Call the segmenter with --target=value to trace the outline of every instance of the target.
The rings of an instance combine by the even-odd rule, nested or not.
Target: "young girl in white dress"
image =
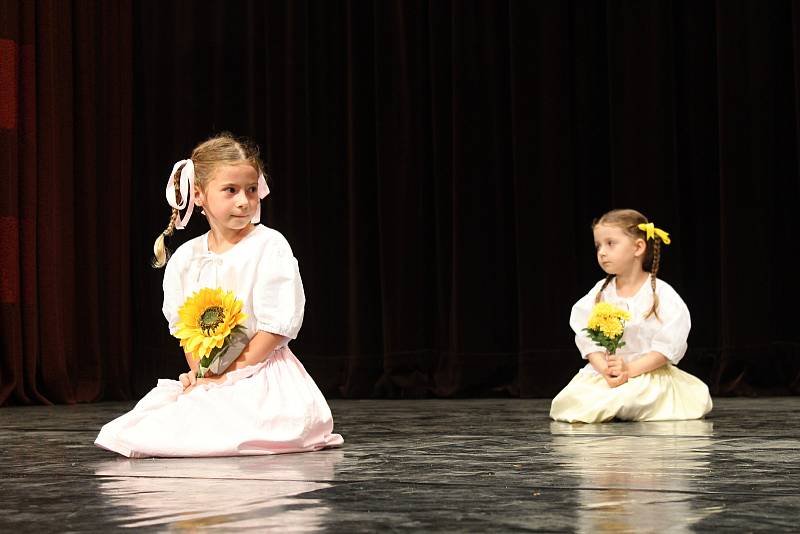
[[[130,411],[102,427],[95,444],[128,457],[181,457],[251,455],[311,451],[344,443],[341,436],[333,433],[332,414],[320,390],[286,344],[296,337],[303,321],[305,297],[296,259],[282,234],[260,224],[260,199],[269,194],[257,148],[224,133],[197,146],[189,159],[176,163],[167,186],[167,200],[174,209],[168,225],[154,245],[156,267],[166,266],[163,284],[164,293],[163,312],[174,335],[178,329],[178,311],[186,299],[202,288],[231,290],[243,304],[248,342],[239,356],[219,374],[197,378],[198,362],[189,352],[185,354],[189,369],[176,380],[163,379]],[[169,259],[163,238],[186,226],[194,205],[202,209],[211,231],[182,245]],[[186,208],[183,219],[179,210]]]
[[[598,262],[607,275],[573,306],[569,324],[576,333],[575,341],[583,358],[589,362],[552,401],[550,416],[557,421],[590,423],[608,421],[613,419],[639,421],[683,420],[701,418],[712,409],[712,401],[707,387],[701,380],[675,367],[687,351],[687,338],[691,327],[689,310],[679,295],[669,284],[657,278],[662,244],[669,244],[668,234],[657,228],[636,210],[623,209],[610,211],[594,222],[593,230]],[[612,356],[592,341],[582,329],[586,328],[594,304],[604,300],[630,313],[622,339],[626,343]]]

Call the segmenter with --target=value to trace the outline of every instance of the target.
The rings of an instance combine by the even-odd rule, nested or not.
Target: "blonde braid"
[[[652,315],[655,315],[656,319],[660,320],[657,310],[659,302],[658,296],[656,292],[656,282],[660,259],[660,245],[661,243],[660,238],[653,238],[653,258],[650,273],[650,277],[653,296],[653,306],[645,317],[648,318]]]
[[[615,276],[614,274],[608,274],[602,286],[598,292],[595,299],[595,303],[599,303],[603,292]]]
[[[168,224],[165,230],[159,234],[155,241],[153,246],[154,256],[151,261],[152,268],[161,268],[165,266],[170,256],[170,251],[165,245],[165,237],[170,236],[174,233],[176,223],[180,218],[179,209],[173,208]],[[182,168],[175,173],[173,181],[175,189],[176,199],[179,206],[182,201],[182,197],[180,191],[180,178]]]

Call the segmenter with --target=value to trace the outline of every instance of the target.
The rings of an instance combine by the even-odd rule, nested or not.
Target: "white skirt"
[[[311,451],[343,444],[340,434],[333,434],[333,419],[326,401],[315,383],[287,346],[276,350],[267,361],[228,373],[224,384],[200,384],[185,395],[180,381],[159,379],[156,387],[140,400],[132,410],[103,426],[95,441],[96,445],[128,457],[189,457],[255,455]]]
[[[556,421],[591,423],[604,422],[614,419],[634,421],[659,421],[700,419],[712,409],[712,402],[708,388],[701,380],[671,365],[667,364],[655,370],[638,376],[615,388],[609,387],[602,375],[584,370],[580,371],[572,380],[552,401],[550,417]]]

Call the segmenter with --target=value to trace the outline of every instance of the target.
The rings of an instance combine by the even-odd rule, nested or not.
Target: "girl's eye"
[[[249,188],[249,192],[251,193],[255,193],[257,190],[257,186],[252,186]]]
[[[233,187],[226,187],[224,190],[225,192],[234,193],[235,191]]]

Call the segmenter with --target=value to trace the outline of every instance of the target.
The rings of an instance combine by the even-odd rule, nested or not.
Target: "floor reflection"
[[[709,475],[713,423],[702,420],[687,421],[614,423],[587,425],[552,422],[551,426],[553,457],[561,473],[579,478],[576,528],[577,532],[692,532],[691,526],[718,510],[694,508],[692,500],[696,480]]]
[[[301,494],[330,487],[335,467],[343,458],[343,450],[331,450],[314,453],[225,458],[195,459],[144,459],[140,460],[118,459],[96,463],[95,470],[101,493],[112,509],[124,510],[126,517],[120,518],[119,526],[140,528],[158,526],[181,530],[192,530],[210,527],[223,527],[227,529],[280,527],[281,531],[307,532],[323,529],[330,509],[315,499],[296,499]]]

